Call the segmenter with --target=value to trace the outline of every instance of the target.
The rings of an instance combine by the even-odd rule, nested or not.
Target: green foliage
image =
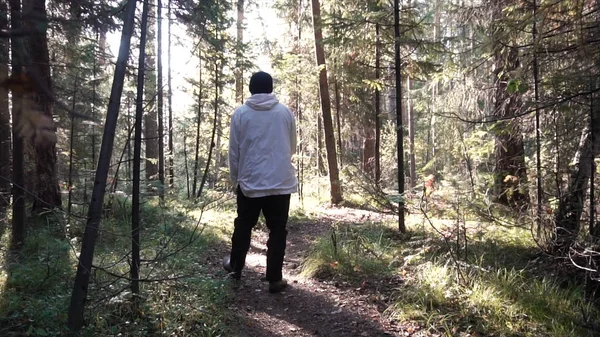
[[[175,202],[169,204],[169,208],[161,208],[153,202],[143,204],[142,215],[145,224],[142,233],[142,256],[141,277],[148,281],[142,283],[141,298],[135,298],[128,290],[130,231],[129,215],[131,211],[129,200],[116,196],[113,203],[121,206],[112,208],[112,217],[102,222],[101,232],[94,260],[95,267],[89,292],[90,311],[85,313],[88,323],[83,332],[83,336],[115,335],[142,336],[153,336],[164,332],[200,336],[226,336],[229,317],[226,307],[229,291],[224,280],[209,273],[205,264],[206,252],[220,245],[222,236],[217,225],[208,228],[197,220],[198,213]],[[32,336],[63,336],[65,332],[67,313],[76,261],[75,252],[80,251],[76,238],[56,238],[56,234],[40,229],[30,233],[21,252],[7,266],[6,272],[0,279],[2,287],[0,302],[0,332],[5,336],[26,334]]]
[[[451,336],[471,334],[503,336],[591,336],[582,324],[598,324],[599,312],[592,302],[584,298],[582,286],[573,279],[565,279],[550,272],[549,263],[539,253],[527,230],[516,227],[504,227],[473,223],[467,223],[468,243],[468,255],[460,258],[459,264],[454,264],[453,257],[460,251],[455,245],[455,235],[449,222],[434,220],[433,224],[444,234],[445,238],[432,229],[413,224],[409,236],[399,236],[395,230],[395,224],[383,225],[371,224],[338,226],[330,235],[317,241],[303,265],[303,275],[346,280],[356,284],[365,279],[376,280],[393,275],[400,275],[404,280],[403,285],[394,294],[386,313],[398,321],[416,321],[429,333]]]
[[[371,224],[354,227],[338,225],[332,231],[329,237],[324,237],[318,240],[304,262],[302,268],[303,275],[310,277],[319,277],[330,276],[353,280],[363,279],[367,277],[381,277],[391,273],[390,263],[393,259],[393,242],[390,238],[390,229]]]

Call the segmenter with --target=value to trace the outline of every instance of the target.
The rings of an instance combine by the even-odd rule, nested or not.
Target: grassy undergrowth
[[[387,314],[398,321],[417,321],[424,331],[445,336],[594,336],[594,332],[584,326],[600,325],[600,313],[597,306],[585,300],[583,288],[574,277],[570,279],[555,275],[535,245],[528,230],[470,223],[467,230],[466,249],[464,238],[460,244],[461,249],[457,251],[456,238],[448,228],[448,221],[434,224],[440,227],[445,237],[420,225],[413,225],[408,235],[400,236],[395,229],[395,224],[358,224],[336,229],[331,236],[319,239],[302,267],[306,276],[341,278],[347,281],[380,278],[395,274],[403,276],[404,284],[389,296]],[[459,263],[455,264],[452,256],[459,258]]]
[[[141,234],[142,263],[140,267],[141,295],[135,301],[129,289],[130,241],[129,204],[122,200],[107,219],[103,221],[95,253],[94,263],[97,267],[91,277],[85,315],[86,323],[82,336],[152,336],[159,335],[182,336],[227,336],[229,321],[226,302],[230,293],[222,274],[214,275],[207,270],[211,251],[225,244],[223,225],[231,214],[231,202],[222,202],[215,208],[203,214],[203,223],[198,223],[199,213],[195,208],[173,203],[161,209],[155,202],[148,202],[142,209],[143,227]],[[6,232],[2,237],[3,272],[0,276],[0,336],[63,336],[66,332],[67,313],[80,246],[77,240],[83,231],[83,223],[74,224],[60,236],[56,234],[59,223],[43,226],[36,226],[29,230],[26,242],[18,254],[9,254],[6,248],[10,238]]]

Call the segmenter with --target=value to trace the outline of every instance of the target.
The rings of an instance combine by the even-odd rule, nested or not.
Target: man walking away
[[[269,292],[276,293],[281,291],[288,285],[282,275],[287,233],[286,226],[288,218],[291,193],[296,192],[298,184],[291,159],[296,147],[296,129],[294,117],[290,110],[273,95],[273,79],[267,72],[256,72],[250,79],[249,88],[252,95],[246,102],[233,113],[230,130],[229,153],[230,176],[237,189],[237,212],[230,256],[224,259],[223,266],[234,279],[240,279],[250,245],[252,229],[257,223],[260,212],[262,211],[269,231],[266,278],[269,283]]]

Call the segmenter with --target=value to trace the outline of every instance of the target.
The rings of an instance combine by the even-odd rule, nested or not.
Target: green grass
[[[386,314],[399,321],[415,321],[430,333],[446,336],[558,336],[593,336],[592,332],[582,327],[586,324],[600,324],[600,311],[584,297],[584,290],[575,277],[565,278],[552,273],[551,264],[541,255],[528,230],[516,227],[505,227],[469,222],[465,225],[468,235],[467,246],[462,238],[457,248],[455,221],[433,221],[433,225],[448,237],[446,241],[428,226],[419,225],[415,219],[408,219],[412,225],[407,235],[398,235],[395,230],[396,224],[358,224],[340,228],[331,237],[323,238],[316,242],[303,266],[305,276],[337,278],[359,281],[365,277],[378,278],[393,274],[401,275],[405,282],[397,292],[393,293]],[[454,264],[452,255],[461,259],[458,267]]]
[[[141,277],[154,281],[141,283],[141,293],[139,299],[132,296],[127,279],[118,279],[113,275],[129,275],[130,224],[129,220],[130,204],[125,199],[113,204],[113,213],[102,221],[94,258],[94,265],[101,267],[92,274],[85,314],[86,324],[82,336],[151,336],[167,334],[194,336],[227,336],[230,318],[226,303],[230,293],[223,275],[212,275],[207,266],[207,251],[225,243],[224,226],[232,215],[231,203],[224,202],[214,203],[212,209],[203,213],[203,220],[198,223],[198,206],[172,203],[163,208],[154,201],[147,202],[142,209],[143,228],[141,234],[142,259],[158,261],[142,263],[140,269]],[[3,272],[0,276],[0,336],[64,336],[66,329],[67,313],[77,261],[76,256],[80,249],[77,238],[83,233],[83,223],[71,224],[68,234],[57,235],[55,228],[38,227],[29,231],[25,244],[17,256],[10,256],[6,250]],[[2,235],[2,245],[10,241],[9,233]]]
[[[366,277],[389,275],[393,270],[391,266],[394,256],[390,254],[394,252],[394,242],[390,238],[389,228],[370,225],[356,227],[338,226],[331,232],[330,236],[321,238],[316,242],[309,255],[302,265],[302,275],[309,277],[315,277],[331,275],[347,279],[358,279]]]

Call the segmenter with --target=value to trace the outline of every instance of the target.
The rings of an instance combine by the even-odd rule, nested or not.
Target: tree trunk
[[[301,102],[300,83],[299,74],[302,68],[302,63],[300,55],[302,55],[301,45],[302,37],[302,1],[298,1],[297,8],[297,31],[298,29],[296,56],[297,56],[296,83],[295,87],[296,91],[295,99],[296,101],[296,110],[298,118],[297,129],[298,127],[298,141],[297,143],[299,159],[299,165],[297,173],[298,185],[298,192],[301,203],[303,203],[303,194],[304,162],[304,144],[303,121],[303,112]]]
[[[376,142],[374,138],[368,133],[363,142],[362,157],[363,161],[362,166],[363,171],[367,174],[372,178],[374,178],[375,169],[374,164],[375,153],[376,147]]]
[[[158,79],[157,90],[158,133],[158,159],[159,179],[160,183],[159,190],[159,195],[161,199],[164,199],[165,180],[165,167],[164,144],[164,127],[163,104],[163,83],[162,60],[162,0],[157,0],[157,75]]]
[[[216,132],[215,153],[215,166],[214,175],[212,179],[210,184],[211,188],[215,188],[216,184],[219,179],[220,168],[222,167],[221,142],[221,132]],[[216,115],[217,117],[216,130],[222,130],[221,123],[221,116],[217,110]]]
[[[96,29],[96,45],[94,46],[93,63],[92,75],[94,79],[97,79],[97,72],[98,64],[100,64],[99,58],[103,57],[103,50],[99,51],[101,44],[101,40],[100,35]],[[91,162],[91,168],[89,172],[92,172],[92,169],[96,167],[96,127],[92,125],[90,139],[91,137],[91,151],[92,155]],[[91,82],[92,88],[92,94],[91,109],[92,120],[96,120],[96,108],[97,86],[97,80]],[[88,180],[87,182],[88,173],[87,166],[86,171],[83,195],[83,199],[84,203],[88,203]]]
[[[560,201],[555,220],[556,224],[555,238],[553,243],[555,252],[566,253],[578,235],[581,227],[580,222],[583,211],[588,183],[591,175],[594,157],[600,147],[600,108],[595,108],[593,112],[594,115],[592,129],[587,127],[583,130],[579,146],[574,158],[568,187]],[[595,143],[592,143],[592,133],[594,134],[593,138]],[[597,100],[594,105],[600,104]]]
[[[89,207],[87,223],[82,240],[82,245],[68,313],[68,327],[74,333],[78,333],[82,327],[84,322],[83,318],[84,309],[92,266],[95,246],[99,230],[105,192],[110,165],[115,134],[125,76],[130,50],[130,43],[134,28],[136,1],[128,0],[119,51],[113,80],[100,153],[94,184],[92,199]]]
[[[399,216],[398,221],[399,230],[402,234],[406,232],[404,210],[404,151],[402,113],[402,95],[401,88],[402,84],[401,77],[400,41],[400,11],[399,0],[394,0],[394,25],[395,47],[395,79],[396,99],[395,103],[396,109],[396,119],[397,127],[396,131],[397,137],[397,161],[398,171],[397,173],[399,199],[398,212]]]
[[[168,92],[168,108],[169,106],[168,115],[168,135],[168,155],[169,181],[169,188],[174,188],[174,145],[173,122],[172,95],[172,68],[171,64],[172,58],[171,49],[172,45],[171,36],[171,0],[168,0],[168,49],[167,53],[168,63],[168,76],[167,80]],[[189,185],[189,179],[188,182]]]
[[[319,175],[326,175],[327,171],[324,164],[323,157],[323,129],[322,116],[316,113],[317,125],[317,130],[316,128],[317,134],[316,133],[317,138],[316,140],[317,142],[317,171]]]
[[[339,83],[334,75],[335,98],[336,114],[337,133],[338,139],[339,162],[340,168],[343,168],[343,150],[341,132],[342,132],[341,113],[341,100],[339,87]]]
[[[126,165],[127,170],[126,174],[129,179],[133,180],[132,161],[133,159],[131,141],[130,143],[131,137],[131,131],[135,129],[131,122],[132,117],[135,118],[135,116],[132,116],[131,105],[131,100],[128,94],[127,101],[127,128],[130,132],[128,138],[126,147],[127,153],[127,161],[126,159],[127,167]],[[134,122],[135,125],[135,119]]]
[[[187,147],[187,143],[186,145],[187,140],[185,132],[183,134],[183,147],[184,163],[186,179],[187,197],[189,199],[191,198],[190,187],[190,180],[189,171],[188,160]]]
[[[236,24],[237,34],[236,59],[235,75],[236,89],[236,102],[239,104],[243,104],[244,99],[243,64],[243,38],[244,28],[243,24],[245,13],[244,4],[244,0],[237,0],[237,20]]]
[[[497,202],[520,209],[529,205],[529,197],[527,187],[527,180],[523,139],[518,120],[512,119],[521,104],[521,98],[519,93],[511,93],[508,89],[509,74],[519,68],[518,51],[513,47],[506,47],[498,41],[494,50],[494,60],[495,64],[494,71],[495,77],[494,116],[500,120],[495,127],[495,148],[494,189]],[[501,4],[496,4],[494,11],[495,20],[502,20]]]
[[[312,5],[313,23],[315,42],[315,48],[317,64],[320,70],[319,75],[319,84],[322,113],[328,164],[329,170],[331,203],[338,204],[343,201],[341,185],[338,168],[335,140],[331,112],[331,105],[328,86],[327,72],[325,64],[325,55],[323,43],[321,16],[319,0],[312,0]]]
[[[202,117],[202,96],[203,91],[202,76],[202,60],[201,53],[199,50],[199,79],[198,84],[199,88],[197,113],[196,126],[195,149],[194,162],[193,179],[192,190],[194,195],[196,194],[199,169],[199,158],[200,136],[200,132]]]
[[[381,130],[380,115],[381,111],[380,107],[381,95],[379,86],[380,78],[380,25],[376,23],[376,34],[375,57],[375,77],[377,84],[375,92],[375,114],[374,118],[375,124],[375,133],[374,156],[375,164],[374,168],[375,172],[375,183],[378,185],[381,179],[380,154]]]
[[[10,205],[10,195],[11,191],[10,187],[11,165],[10,161],[11,139],[9,101],[8,90],[4,86],[0,86],[0,212],[3,212],[6,207]],[[8,77],[9,65],[9,47],[7,39],[0,39],[0,83],[3,83]],[[0,30],[5,30],[9,28],[8,17],[8,7],[6,2],[0,2]]]
[[[410,185],[411,189],[415,188],[417,179],[416,176],[416,167],[415,144],[415,133],[414,112],[414,108],[411,99],[411,94],[412,84],[410,76],[407,76],[407,107],[409,139],[409,163]]]
[[[539,101],[539,73],[537,49],[537,0],[533,0],[533,25],[532,29],[533,51],[533,75],[534,85],[535,113],[536,141],[536,180],[537,210],[536,214],[537,218],[537,229],[539,235],[542,225],[542,205],[544,201],[543,198],[542,173],[541,152],[541,131]]]
[[[131,290],[133,294],[139,295],[139,277],[140,255],[140,226],[141,222],[140,215],[140,197],[141,193],[140,188],[141,172],[141,145],[142,129],[144,86],[145,69],[144,66],[148,19],[148,12],[149,0],[144,0],[140,36],[140,46],[138,62],[136,105],[135,130],[134,141],[133,170],[132,205],[132,253],[130,273],[131,281]]]
[[[159,177],[158,163],[159,159],[158,138],[158,128],[157,113],[155,101],[156,97],[156,73],[154,43],[156,41],[155,37],[156,15],[155,7],[156,1],[151,0],[148,16],[148,26],[146,47],[145,66],[147,73],[145,77],[145,103],[146,109],[144,117],[144,133],[146,153],[145,152],[146,159],[145,166],[149,192],[154,193],[155,187],[152,181],[156,181]]]
[[[72,204],[72,194],[73,186],[72,182],[73,168],[73,148],[75,136],[75,116],[74,113],[71,117],[70,142],[69,147],[69,165],[68,188],[68,195],[67,214],[71,216]],[[76,103],[76,97],[78,86],[78,73],[76,73],[73,89],[72,110],[75,111]]]
[[[567,189],[561,198],[555,220],[556,229],[554,235],[553,247],[554,251],[563,255],[568,253],[570,247],[576,239],[581,229],[581,219],[586,199],[586,191],[590,182],[590,208],[594,208],[594,186],[595,158],[600,152],[600,96],[593,91],[597,89],[597,77],[600,70],[600,59],[597,55],[594,63],[595,77],[591,77],[590,84],[592,91],[590,95],[590,104],[589,123],[582,132],[579,146],[571,165],[572,169]],[[596,238],[599,234],[593,223],[595,211],[591,211],[590,218],[589,234]],[[597,38],[600,33],[600,26],[596,26],[592,33],[592,38]],[[600,2],[596,1],[594,6],[599,7]]]
[[[19,248],[23,243],[25,232],[25,219],[26,215],[25,204],[25,192],[23,188],[25,183],[24,174],[24,151],[25,151],[23,138],[18,133],[17,128],[12,128],[13,149],[12,153],[13,157],[12,170],[12,238],[11,245],[15,248]],[[22,40],[16,38],[12,38],[10,47],[11,51],[12,75],[17,77],[21,72],[21,67],[23,63],[22,46]],[[10,0],[9,3],[11,13],[10,17],[11,29],[16,30],[21,29],[21,5],[19,0]],[[18,125],[20,116],[22,115],[22,95],[18,92],[12,93],[12,109],[13,125]]]
[[[31,58],[31,64],[28,71],[36,75],[42,83],[38,83],[36,90],[37,101],[42,112],[48,117],[52,118],[52,99],[48,93],[52,91],[51,76],[50,68],[48,42],[46,34],[46,24],[47,18],[46,11],[45,0],[27,0],[23,2],[24,12],[30,13],[30,16],[36,18],[28,24],[35,29],[35,33],[31,34],[28,40],[28,47]],[[61,197],[59,187],[57,172],[57,164],[56,143],[39,142],[34,145],[36,174],[35,185],[36,198],[34,200],[32,210],[34,212],[41,212],[44,208],[61,207]]]
[[[215,148],[215,138],[217,127],[218,116],[219,98],[219,88],[220,72],[219,61],[215,59],[215,85],[214,108],[214,113],[213,126],[209,148],[209,151],[204,172],[202,178],[196,197],[199,198],[201,197],[206,180],[208,176],[211,161],[214,148]]]

